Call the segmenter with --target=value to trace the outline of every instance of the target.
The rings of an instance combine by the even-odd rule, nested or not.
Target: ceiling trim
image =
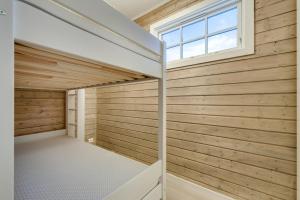
[[[158,8],[166,3],[170,1],[171,0],[163,0],[163,1],[158,4],[157,4],[154,6],[153,6],[139,14],[131,18],[132,21],[133,19],[133,21],[139,18],[140,17],[141,17],[150,12]]]

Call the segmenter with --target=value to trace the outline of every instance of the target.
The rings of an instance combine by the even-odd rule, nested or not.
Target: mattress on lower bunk
[[[100,148],[77,140],[66,136],[58,136],[45,139],[41,139],[36,141],[26,142],[15,144],[15,200],[100,200],[118,188],[136,175],[144,170],[147,166],[143,164],[112,152]]]

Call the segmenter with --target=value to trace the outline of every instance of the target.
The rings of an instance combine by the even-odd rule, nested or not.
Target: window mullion
[[[180,59],[184,58],[183,57],[183,26],[181,26],[180,29],[180,38],[181,36],[180,41]]]
[[[208,54],[208,19],[209,18],[205,17],[205,54]]]
[[[227,32],[238,29],[237,26],[232,26],[234,27],[230,27],[219,31],[208,34],[208,37],[221,34]]]
[[[180,43],[177,43],[177,44],[170,46],[166,47],[166,49],[170,49],[175,47],[180,46]]]
[[[188,41],[183,41],[183,44],[189,43],[200,40],[205,39],[205,35],[194,39],[186,40]]]

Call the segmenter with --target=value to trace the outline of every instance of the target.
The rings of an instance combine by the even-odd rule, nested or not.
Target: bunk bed
[[[79,0],[20,0],[14,2],[15,71],[15,88],[21,88],[63,90],[67,91],[79,88],[153,79],[158,79],[159,85],[158,91],[159,121],[158,137],[159,145],[158,161],[150,166],[135,161],[117,154],[60,134],[39,134],[19,137],[15,139],[15,200],[30,199],[34,200],[53,199],[73,199],[136,200],[153,200],[166,199],[165,189],[166,183],[166,114],[165,51],[164,44],[154,37],[110,7],[102,1],[96,0],[83,1]]]

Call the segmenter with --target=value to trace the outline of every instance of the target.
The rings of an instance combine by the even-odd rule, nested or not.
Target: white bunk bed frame
[[[13,28],[14,38],[16,42],[56,51],[84,59],[95,61],[114,68],[136,72],[159,80],[159,96],[158,100],[159,110],[159,129],[158,136],[159,146],[158,161],[115,191],[105,198],[105,200],[153,200],[166,199],[166,87],[165,64],[165,47],[162,42],[116,11],[103,2],[98,0],[91,0],[87,1],[77,0],[17,0],[13,2],[14,4],[14,15],[10,7],[1,14],[1,19],[11,20],[13,17],[14,24]],[[8,195],[2,198],[0,193],[0,198],[9,200]],[[9,4],[9,0],[0,0]],[[79,39],[83,41],[77,44]],[[13,51],[9,53],[13,57]],[[9,133],[13,136],[13,131]]]

